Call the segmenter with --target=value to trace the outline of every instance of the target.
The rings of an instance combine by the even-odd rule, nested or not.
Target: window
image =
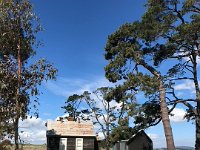
[[[83,150],[83,138],[76,138],[76,150]]]
[[[60,138],[59,149],[60,150],[67,150],[67,138]]]

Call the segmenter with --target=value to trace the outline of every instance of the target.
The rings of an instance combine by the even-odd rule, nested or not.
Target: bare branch
[[[177,3],[175,3],[174,6],[174,11],[177,15],[177,17],[181,20],[182,24],[185,24],[185,21],[179,10],[177,8]]]
[[[182,80],[194,80],[194,78],[184,77],[180,78],[169,79],[171,80],[169,81]]]
[[[186,70],[187,70],[193,74],[194,73],[192,69],[191,71],[190,67],[189,69],[187,65],[185,66]],[[194,78],[191,79],[194,80]]]

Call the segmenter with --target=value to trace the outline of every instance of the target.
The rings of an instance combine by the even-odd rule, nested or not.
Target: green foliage
[[[133,89],[139,92],[143,92],[146,97],[151,101],[142,105],[141,111],[135,119],[136,126],[140,128],[145,128],[156,124],[157,121],[161,119],[161,113],[163,118],[169,118],[167,114],[168,110],[166,106],[165,97],[164,93],[162,95],[158,93],[162,91],[164,92],[169,90],[172,97],[176,99],[174,106],[178,100],[179,101],[174,92],[172,78],[183,76],[186,72],[185,70],[190,71],[196,78],[195,69],[189,63],[196,65],[196,60],[199,55],[199,38],[200,32],[199,9],[199,1],[155,0],[148,0],[146,5],[147,9],[141,20],[131,23],[127,23],[123,25],[115,32],[108,37],[108,39],[105,50],[106,52],[105,59],[109,61],[107,66],[105,67],[106,77],[112,82],[122,81],[127,90]],[[167,75],[163,75],[159,70],[159,65],[165,60],[170,58],[176,58],[179,62],[173,66],[169,70]],[[187,103],[184,103],[192,111],[194,107]],[[197,94],[200,98],[199,88],[196,88]],[[193,81],[196,81],[195,85],[199,85],[197,78]],[[163,119],[164,128],[171,125],[165,125],[165,124]],[[161,103],[153,103],[158,101],[158,97],[160,102]],[[185,58],[190,58],[186,62]],[[187,79],[189,78],[182,77],[182,79]],[[166,135],[173,134],[171,133],[166,133]]]
[[[17,58],[17,49],[19,45],[17,44],[20,44],[21,52],[21,57],[22,61],[26,61],[29,57],[36,53],[35,52],[33,48],[33,44],[37,46],[35,34],[42,29],[41,28],[37,16],[36,16],[33,11],[32,4],[27,0],[14,0],[6,1],[2,0],[4,1],[2,5],[0,5],[2,16],[0,19],[0,25],[1,23],[0,30],[1,37],[0,41],[0,45],[1,53],[4,55],[11,55]]]
[[[42,82],[51,79],[55,79],[57,69],[54,68],[51,63],[50,63],[44,59],[40,59],[33,64],[28,63],[28,60],[37,52],[33,49],[37,47],[39,43],[36,39],[36,33],[42,29],[38,21],[39,20],[33,11],[32,4],[27,0],[2,0],[0,6],[0,53],[1,57],[0,62],[0,77],[1,81],[0,86],[0,113],[3,114],[0,123],[1,128],[9,122],[9,126],[5,128],[1,133],[12,134],[15,130],[15,139],[17,139],[15,142],[18,141],[18,129],[19,118],[24,119],[26,118],[28,114],[35,115],[37,118],[38,116],[37,106],[39,105],[38,96],[40,93],[38,89]]]
[[[155,124],[160,120],[163,109],[159,110],[158,98],[161,86],[168,96],[166,97],[170,104],[175,107],[179,102],[187,107],[187,113],[186,117],[188,120],[192,119],[196,119],[196,135],[199,135],[200,131],[199,113],[200,103],[199,104],[200,95],[197,66],[197,61],[200,54],[200,4],[199,0],[148,0],[146,6],[147,10],[140,21],[124,24],[115,32],[108,37],[108,39],[105,50],[106,51],[105,58],[108,62],[108,64],[105,68],[107,78],[112,82],[122,81],[127,90],[132,89],[139,92],[143,92],[145,96],[150,100],[141,106],[139,113],[136,117],[135,123],[137,128],[145,128]],[[175,81],[183,81],[186,80],[190,80],[194,82],[196,95],[195,99],[182,98],[177,95],[174,86],[177,82]],[[165,74],[159,70],[163,61],[166,61],[174,59],[173,61],[174,65],[166,67]],[[197,136],[196,145],[197,150],[200,146],[200,137]],[[196,105],[193,104],[197,101]]]
[[[150,74],[146,73],[142,67],[146,66],[149,61],[156,50],[156,48],[155,47],[145,46],[147,43],[140,39],[143,37],[141,36],[142,32],[140,28],[143,24],[139,22],[133,22],[135,23],[122,25],[117,31],[108,37],[108,39],[105,50],[106,50],[105,59],[109,60],[109,64],[105,67],[106,75],[107,78],[112,82],[116,82],[119,80],[125,81],[123,87],[125,87],[127,91],[128,90],[143,91],[147,97],[148,96],[151,95],[157,92],[159,87],[158,77]],[[151,63],[147,68],[150,72],[154,72],[155,74],[155,69],[151,67]]]
[[[186,117],[193,119],[197,116],[195,108],[191,102],[191,101],[195,101],[200,98],[199,87],[197,69],[197,60],[200,55],[199,50],[200,41],[199,43],[200,31],[200,2],[197,0],[191,0],[179,1],[173,0],[171,1],[164,1],[161,3],[159,2],[155,4],[151,3],[148,5],[148,9],[147,14],[151,14],[150,9],[154,9],[157,5],[164,8],[162,11],[153,13],[153,16],[156,16],[162,23],[169,19],[162,17],[162,15],[166,13],[171,13],[174,19],[171,19],[171,23],[167,26],[160,29],[167,32],[159,32],[164,34],[157,36],[157,43],[164,45],[164,49],[158,49],[154,56],[154,64],[158,66],[163,60],[172,59],[176,59],[175,65],[170,68],[166,76],[170,82],[169,87],[171,88],[170,93],[173,97],[170,103],[171,105],[172,103],[173,99],[176,106],[177,101],[185,105],[188,109]],[[193,81],[196,86],[195,90],[196,92],[196,99],[192,100],[179,98],[176,94],[173,87],[177,80],[181,81],[188,80]]]
[[[148,101],[146,102],[139,107],[139,110],[135,118],[134,123],[136,126],[133,128],[138,131],[142,129],[145,129],[151,126],[153,126],[160,122],[161,121],[160,106],[159,101]]]
[[[124,87],[120,86],[114,88],[108,87],[103,87],[99,88],[92,92],[85,91],[83,94],[79,95],[75,94],[71,96],[70,95],[66,101],[66,105],[61,108],[65,109],[65,112],[74,117],[74,120],[77,120],[77,118],[81,118],[85,120],[91,119],[92,120],[94,124],[96,124],[99,129],[98,133],[99,132],[102,132],[104,136],[104,142],[101,143],[107,148],[111,146],[110,133],[116,126],[120,124],[121,120],[126,116],[127,118],[129,115],[129,113],[134,113],[135,103],[135,98],[133,94],[124,90]],[[112,105],[116,101],[117,101],[116,105]]]
[[[132,137],[132,135],[134,135],[136,133],[134,129],[131,127],[129,127],[129,123],[128,120],[129,120],[126,116],[124,119],[120,120],[119,125],[112,130],[110,137],[111,144],[114,145],[117,141],[126,140]]]
[[[195,0],[187,0],[183,1],[171,0],[170,1],[164,0],[148,0],[146,6],[147,10],[140,21],[138,21],[131,23],[127,23],[123,25],[115,32],[108,37],[108,39],[105,50],[106,52],[105,59],[109,61],[108,65],[105,67],[106,77],[112,82],[123,81],[127,89],[133,89],[137,91],[143,91],[146,97],[150,99],[156,95],[157,95],[159,86],[158,77],[155,72],[159,73],[159,66],[162,62],[162,61],[174,58],[179,61],[179,62],[170,68],[167,75],[163,75],[162,80],[164,82],[176,78],[182,77],[182,79],[192,79],[189,77],[183,77],[187,71],[194,73],[190,64],[195,64],[199,54],[200,18],[200,14],[199,1]],[[166,83],[166,90],[170,90],[174,84],[170,82],[170,84]],[[147,72],[143,69],[147,69]]]
[[[37,107],[38,103],[39,105],[38,97],[37,97],[40,93],[38,89],[38,86],[45,80],[51,79],[55,79],[55,77],[57,70],[49,63],[45,60],[42,60],[42,59],[31,65],[23,68],[21,71],[20,90],[20,95],[19,93],[18,98],[20,105],[20,109],[19,114],[22,119],[25,119],[28,114],[32,114],[33,115],[38,116]],[[11,126],[11,122],[10,121],[14,119],[16,115],[16,92],[18,88],[17,68],[17,65],[15,61],[9,58],[9,59],[4,62],[0,62],[0,70],[1,68],[0,76],[1,80],[0,93],[1,100],[0,107],[0,113],[2,114],[0,118],[1,121],[0,126],[9,125],[7,130],[3,130],[8,133],[13,133],[13,126]],[[31,101],[31,97],[35,97],[36,98]]]
[[[43,81],[46,81],[50,79],[55,79],[55,78],[57,71],[51,64],[44,59],[40,59],[35,63],[27,67],[22,69],[21,73],[20,88],[20,102],[23,103],[24,108],[22,107],[22,111],[21,117],[23,118],[21,119],[26,118],[27,112],[30,112],[30,109],[33,108],[37,109],[37,104],[39,104],[38,97],[37,97],[40,93],[37,87],[41,85]],[[34,99],[32,103],[31,102],[30,99],[31,96],[37,98],[35,99]],[[38,112],[35,112],[33,111],[36,116],[38,116]],[[28,107],[30,103],[33,104],[30,106],[32,107],[26,108]]]
[[[65,103],[67,105],[60,108],[62,108],[66,111],[64,112],[69,114],[69,117],[73,117],[75,121],[76,121],[79,116],[80,116],[81,112],[79,108],[82,101],[83,97],[82,95],[72,94],[74,95],[69,96]]]

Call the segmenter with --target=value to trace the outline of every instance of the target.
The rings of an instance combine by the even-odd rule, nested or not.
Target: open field
[[[24,145],[22,150],[46,150],[46,145]]]
[[[47,150],[46,145],[33,145],[29,144],[31,145],[25,145],[21,146],[20,144],[20,150],[46,150],[46,148]],[[14,150],[14,146],[10,146],[12,147],[7,147],[7,149],[5,150]]]

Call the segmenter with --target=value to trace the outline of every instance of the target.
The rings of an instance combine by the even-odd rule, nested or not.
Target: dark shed
[[[96,136],[94,130],[93,124],[92,123],[82,122],[81,123],[73,121],[64,121],[66,122],[60,121],[48,121],[47,124],[47,134],[46,132],[47,140],[47,150],[94,150],[98,149],[98,146],[96,140]]]
[[[143,130],[134,135],[129,139],[127,140],[123,140],[116,142],[114,146],[113,145],[113,150],[153,150],[153,143],[152,141],[146,133]]]
[[[149,136],[142,130],[143,131],[138,132],[137,134],[132,136],[127,142],[127,150],[153,150],[153,143]]]

